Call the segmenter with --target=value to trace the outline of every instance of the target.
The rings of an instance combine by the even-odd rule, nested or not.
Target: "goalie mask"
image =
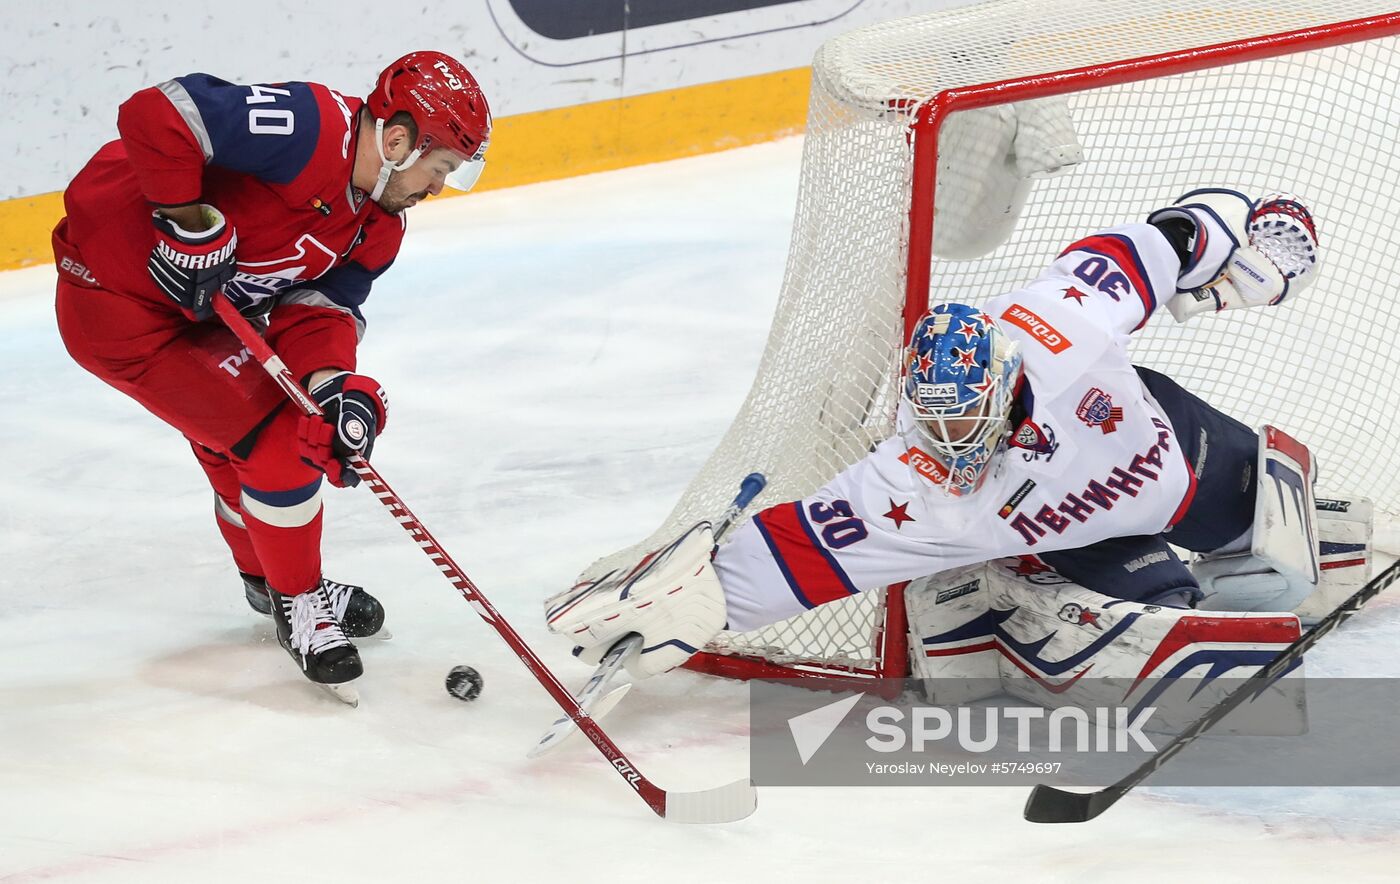
[[[935,461],[920,460],[911,448],[910,463],[918,473],[953,495],[965,495],[977,489],[1009,424],[1009,413],[1022,369],[1022,359],[1017,347],[984,312],[963,304],[945,304],[934,307],[915,327],[907,352],[907,369],[902,396],[913,419],[909,441]]]

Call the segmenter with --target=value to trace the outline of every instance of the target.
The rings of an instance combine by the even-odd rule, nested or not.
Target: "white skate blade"
[[[357,690],[351,682],[337,684],[316,684],[339,701],[353,708],[358,708],[360,698]]]
[[[555,722],[532,750],[527,753],[527,758],[537,758],[552,752],[569,741],[572,736],[578,733],[579,729],[573,720],[566,716]],[[601,698],[590,708],[583,708],[593,720],[599,721],[619,703],[632,687],[630,682],[618,687]]]

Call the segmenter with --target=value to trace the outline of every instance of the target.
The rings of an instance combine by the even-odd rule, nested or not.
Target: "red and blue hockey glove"
[[[152,217],[157,233],[157,242],[148,259],[148,269],[157,286],[193,320],[202,321],[213,316],[212,300],[233,277],[236,271],[235,252],[238,240],[233,227],[218,210],[206,203],[198,206],[209,229],[197,232],[187,231],[157,210]]]
[[[349,458],[356,453],[369,459],[377,436],[387,424],[387,397],[380,385],[370,377],[341,371],[308,390],[310,395],[324,411],[323,417],[303,416],[299,425],[300,454],[305,462],[322,470],[332,484],[338,487],[354,487],[361,479],[349,466]]]

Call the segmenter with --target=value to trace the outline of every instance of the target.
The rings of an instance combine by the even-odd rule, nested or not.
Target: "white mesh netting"
[[[1133,355],[1247,424],[1275,423],[1308,443],[1320,461],[1322,494],[1370,496],[1385,517],[1400,513],[1400,433],[1391,343],[1400,332],[1400,319],[1389,279],[1400,164],[1395,146],[1400,59],[1395,38],[1383,38],[1066,95],[1084,160],[1065,174],[1036,182],[1010,239],[983,259],[933,262],[930,301],[976,302],[1026,284],[1064,245],[1093,230],[1138,218],[1194,186],[1227,185],[1255,194],[1282,188],[1301,195],[1317,217],[1324,264],[1319,283],[1286,307],[1201,317],[1179,326],[1163,310],[1137,337]],[[591,574],[663,544],[696,520],[720,514],[747,472],[762,471],[770,482],[750,511],[803,496],[823,484],[891,431],[902,337],[911,161],[909,130],[914,106],[947,88],[1033,76],[1391,13],[1387,3],[1347,0],[1288,5],[1266,0],[1058,0],[997,2],[863,28],[828,42],[816,55],[800,189],[786,275],[766,350],[748,398],[719,446],[655,535],[590,567]],[[712,650],[841,668],[873,666],[872,639],[882,616],[879,593],[870,593],[750,635],[726,634]],[[963,211],[955,183],[968,148],[949,149],[956,113],[945,125],[935,225],[955,223]]]

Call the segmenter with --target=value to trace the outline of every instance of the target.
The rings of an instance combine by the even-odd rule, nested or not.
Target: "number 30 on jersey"
[[[808,515],[814,526],[818,526],[825,545],[830,549],[839,550],[864,540],[869,534],[863,521],[855,515],[848,501],[838,499],[827,503],[819,501],[811,503],[808,508]]]

